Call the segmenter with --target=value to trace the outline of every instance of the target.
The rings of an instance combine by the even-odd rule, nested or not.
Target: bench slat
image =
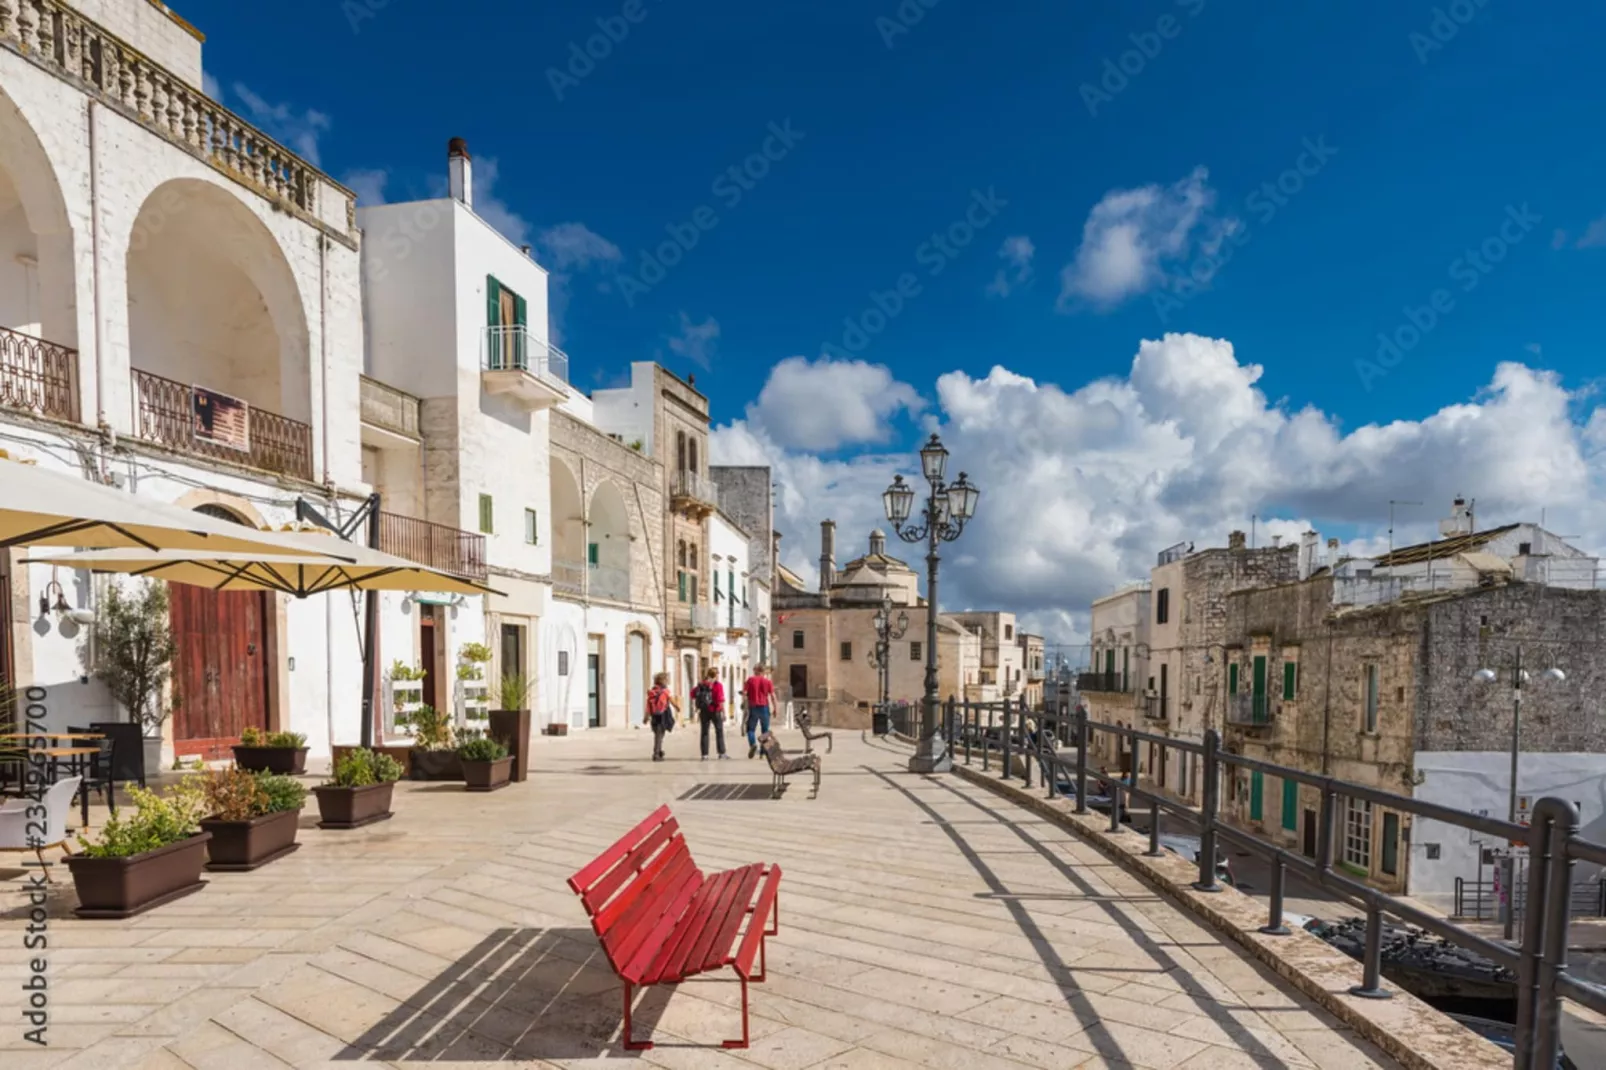
[[[626,855],[632,847],[644,840],[653,828],[673,819],[667,804],[660,807],[591,862],[573,875],[569,881],[571,889],[578,893],[582,893]]]
[[[781,875],[781,867],[772,864],[756,901],[747,930],[739,948],[731,961],[740,976],[745,979],[751,975],[752,966],[764,937],[769,916],[774,907]]]
[[[681,980],[687,974],[686,965],[694,945],[715,921],[716,913],[735,891],[734,874],[723,871],[707,879],[691,903],[668,940],[643,974],[643,985]]]
[[[702,941],[694,960],[696,964],[690,972],[702,972],[721,967],[729,961],[741,924],[763,875],[763,864],[747,866],[736,872],[739,878],[737,893],[725,905],[725,910],[715,926],[710,929],[706,940]]]
[[[619,962],[628,961],[642,939],[666,908],[667,903],[682,886],[692,881],[701,882],[701,875],[687,850],[682,847],[663,854],[594,921],[594,927],[605,946],[615,953]]]
[[[650,929],[643,927],[643,938],[637,941],[633,953],[628,956],[620,956],[625,965],[620,974],[633,983],[641,983],[655,955],[659,953],[661,946],[674,931],[687,906],[696,894],[703,882],[702,874],[694,869],[696,879],[680,885],[671,898],[664,902],[665,909]]]
[[[677,823],[673,817],[653,830],[650,835],[637,846],[632,848],[615,866],[597,880],[581,897],[589,914],[596,915],[606,906],[616,891],[636,876],[650,864],[659,850],[675,838],[678,831]]]

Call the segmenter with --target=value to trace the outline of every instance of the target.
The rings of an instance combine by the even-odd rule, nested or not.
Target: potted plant
[[[448,714],[426,705],[413,712],[410,723],[413,731],[413,744],[410,761],[412,779],[424,781],[450,781],[463,779],[462,767],[455,750],[453,726]]]
[[[83,853],[66,858],[80,903],[75,912],[81,918],[123,919],[197,891],[205,882],[200,878],[210,834],[198,827],[206,800],[198,785],[187,780],[164,795],[138,787],[128,790],[134,805],[110,816],[96,841],[78,838]]]
[[[211,815],[199,823],[201,828],[212,835],[207,844],[210,871],[248,872],[296,850],[299,817],[306,798],[306,788],[290,776],[269,772],[254,772],[238,767],[205,778],[206,811]]]
[[[468,739],[458,747],[457,754],[461,761],[466,790],[473,792],[490,792],[509,785],[513,761],[506,746],[497,740],[483,737]]]
[[[254,727],[246,727],[242,733],[241,743],[232,748],[237,768],[251,772],[266,772],[287,775],[300,775],[304,773],[307,753],[306,736],[300,733],[284,732],[265,733]]]
[[[511,672],[503,675],[499,683],[498,694],[499,708],[488,713],[490,736],[507,746],[513,759],[512,780],[520,783],[527,779],[529,743],[531,728],[531,717],[527,701],[533,682],[520,673]]]
[[[320,829],[351,829],[392,817],[391,804],[395,781],[403,775],[401,765],[388,755],[358,748],[342,755],[329,782],[313,788],[320,810]]]
[[[127,710],[130,719],[142,726],[145,769],[161,769],[162,729],[169,712],[159,700],[170,679],[175,649],[170,627],[169,600],[166,585],[162,581],[148,580],[125,585],[108,585],[95,623],[96,675],[104,682],[113,698]]]

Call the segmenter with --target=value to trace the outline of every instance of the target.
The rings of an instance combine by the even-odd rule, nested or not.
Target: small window
[[[700,559],[698,553],[698,546],[694,541],[688,544],[688,568],[697,572],[700,568]]]
[[[566,677],[569,673],[569,652],[560,650],[558,653],[558,674]]]
[[[1379,695],[1379,673],[1377,665],[1367,665],[1364,670],[1363,685],[1363,732],[1376,733],[1378,725]]]
[[[1013,625],[1005,624],[1004,627],[1004,639],[1009,640],[1013,638]]]
[[[1297,663],[1293,661],[1285,661],[1283,665],[1283,699],[1288,700],[1295,699],[1297,692]]]
[[[479,531],[483,534],[494,534],[494,507],[492,495],[480,494],[478,499],[479,521]]]
[[[677,545],[677,563],[683,570],[687,565],[687,546],[684,540],[680,540]]]
[[[722,600],[719,581],[720,577],[720,573],[715,569],[712,575],[712,595],[714,603],[718,603]]]
[[[1518,548],[1518,555],[1530,555],[1532,551],[1531,544],[1530,542],[1520,542]]]
[[[1164,624],[1168,622],[1169,616],[1169,588],[1161,588],[1156,595],[1156,603],[1155,620],[1157,624]]]
[[[1424,845],[1424,855],[1427,860],[1437,861],[1441,859],[1441,844],[1437,843],[1428,843]]]
[[[853,656],[852,651],[852,642],[842,642],[840,645],[840,660],[845,661],[851,661]]]
[[[1236,695],[1238,691],[1239,671],[1239,665],[1235,662],[1228,665],[1228,695]]]
[[[598,567],[600,559],[599,554],[599,544],[594,542],[588,543],[587,554],[587,563],[592,568]]]
[[[683,603],[688,601],[688,574],[683,570],[678,571],[678,600]]]
[[[538,516],[536,510],[526,508],[525,513],[525,540],[528,545],[538,545]]]
[[[911,661],[919,662],[923,659],[922,648],[922,643],[919,641],[910,641],[910,651]]]
[[[793,649],[801,650],[805,648],[804,632],[801,630],[794,630],[792,637],[792,645]]]

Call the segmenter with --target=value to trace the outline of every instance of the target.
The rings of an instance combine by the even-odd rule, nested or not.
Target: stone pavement
[[[469,795],[451,785],[398,785],[395,819],[360,831],[322,832],[305,816],[301,850],[252,874],[215,874],[202,892],[127,922],[77,922],[64,870],[44,952],[24,950],[19,871],[0,869],[0,1066],[8,1070],[103,1067],[193,1070],[501,1062],[525,1066],[590,1066],[605,1059],[684,1068],[864,1068],[1305,1067],[1329,1070],[1395,1065],[1192,919],[1069,834],[958,778],[915,778],[901,771],[907,751],[838,732],[818,800],[801,780],[779,800],[768,799],[769,773],[760,761],[698,762],[691,733],[672,734],[666,763],[648,762],[650,740],[632,732],[539,738],[530,781],[490,795]],[[619,1044],[620,992],[565,878],[662,802],[670,802],[705,870],[763,859],[782,864],[780,935],[769,942],[769,981],[751,986],[753,1047],[723,1052],[717,1042],[739,1033],[739,985],[723,976],[645,992],[637,1006],[636,1029],[660,1043],[652,1052],[626,1053]],[[23,1043],[20,984],[32,955],[49,958],[50,1048]]]

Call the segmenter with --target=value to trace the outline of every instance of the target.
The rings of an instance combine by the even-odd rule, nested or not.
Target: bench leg
[[[749,1012],[748,979],[738,976],[741,985],[742,999],[742,1037],[738,1040],[726,1040],[722,1042],[722,1046],[727,1049],[747,1049],[749,1045]]]
[[[649,1041],[637,1042],[632,1039],[632,999],[634,986],[626,980],[623,984],[623,1028],[622,1033],[623,1045],[627,1050],[634,1051],[651,1050],[655,1045]]]

